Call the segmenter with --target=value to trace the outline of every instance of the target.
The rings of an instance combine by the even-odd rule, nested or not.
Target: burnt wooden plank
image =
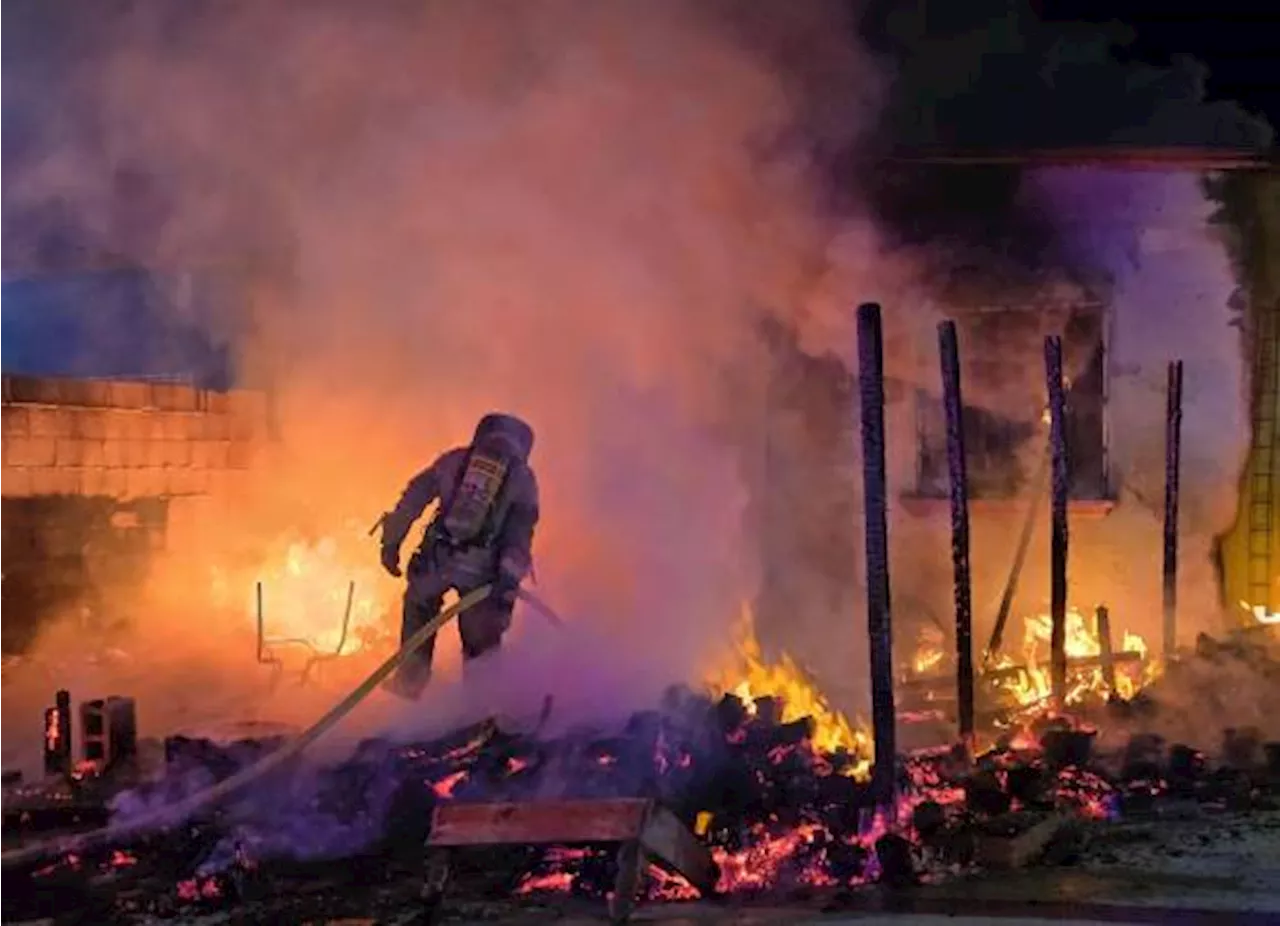
[[[438,807],[434,813],[432,832],[428,839],[428,846],[472,846],[508,843],[527,844],[563,844],[589,842],[615,842],[639,839],[652,802],[644,799],[622,799],[618,800],[586,800],[525,803],[446,804]]]
[[[705,897],[711,897],[715,892],[720,872],[707,847],[694,836],[671,811],[659,805],[653,805],[640,837],[640,844],[648,852],[683,876]]]

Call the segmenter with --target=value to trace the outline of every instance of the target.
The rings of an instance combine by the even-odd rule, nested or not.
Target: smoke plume
[[[1228,105],[1203,103],[1203,73],[1183,63],[1168,72],[1116,63],[1111,33],[1042,26],[1022,4],[875,3],[864,16],[833,0],[764,5],[668,0],[647,3],[501,2],[11,2],[5,46],[5,251],[9,265],[117,261],[150,267],[231,266],[249,283],[244,315],[222,320],[239,338],[244,382],[270,388],[278,432],[244,486],[203,513],[191,545],[159,565],[159,604],[137,618],[150,651],[242,671],[249,617],[206,608],[209,561],[236,561],[246,597],[263,550],[286,534],[319,539],[340,528],[353,569],[366,569],[377,553],[361,534],[415,471],[469,436],[477,416],[497,408],[525,416],[535,427],[544,512],[536,543],[538,589],[582,632],[563,658],[601,662],[576,680],[575,702],[640,699],[664,683],[692,677],[727,644],[729,625],[758,584],[759,532],[772,531],[787,589],[783,635],[827,676],[859,674],[856,551],[844,536],[857,496],[826,506],[809,473],[849,486],[857,451],[822,427],[786,421],[788,463],[770,507],[813,514],[744,524],[748,494],[773,491],[749,472],[765,431],[765,394],[782,362],[759,335],[762,318],[779,322],[800,355],[836,358],[852,370],[851,304],[883,300],[892,391],[936,378],[934,355],[917,364],[914,344],[949,307],[956,263],[977,268],[973,286],[1018,294],[1116,264],[1072,243],[1072,228],[1018,175],[895,179],[866,154],[913,146],[1265,143],[1266,134]],[[946,599],[945,552],[893,526],[896,572]],[[913,453],[891,458],[890,487],[904,493],[916,469]],[[806,388],[828,405],[842,377],[829,371]],[[540,649],[537,678],[573,677]],[[379,578],[376,594],[394,611],[396,586]],[[1007,346],[1036,363],[1039,344]],[[821,558],[793,552],[823,548],[845,551]]]
[[[522,415],[536,427],[543,516],[536,545],[539,590],[604,641],[598,657],[654,666],[654,683],[688,678],[721,647],[753,580],[752,549],[739,538],[743,496],[733,441],[762,388],[764,359],[753,331],[761,312],[794,321],[822,267],[836,219],[825,208],[825,159],[853,144],[872,119],[881,84],[839,3],[805,2],[759,14],[730,3],[441,3],[135,3],[21,7],[12,18],[40,21],[70,47],[61,79],[32,63],[13,99],[32,99],[48,79],[60,104],[14,161],[6,191],[12,253],[38,256],[73,228],[74,251],[161,268],[220,262],[251,267],[251,325],[241,358],[246,381],[270,386],[280,434],[230,508],[201,522],[203,551],[182,550],[159,575],[173,607],[139,624],[167,624],[176,647],[201,615],[201,555],[288,530],[319,536],[350,520],[362,527],[393,502],[404,482],[445,448],[467,441],[477,416],[496,408]],[[374,560],[372,543],[353,554]]]

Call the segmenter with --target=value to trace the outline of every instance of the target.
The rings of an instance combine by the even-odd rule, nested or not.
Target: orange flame
[[[1046,613],[1025,617],[1022,663],[1020,667],[1012,656],[1004,653],[994,661],[994,668],[1020,668],[1016,674],[1000,680],[996,684],[1012,697],[1016,703],[1028,708],[1048,708],[1052,691],[1050,663],[1050,644],[1052,633],[1052,616]],[[1066,636],[1064,648],[1070,665],[1066,704],[1078,704],[1091,695],[1106,696],[1108,692],[1102,666],[1072,667],[1070,661],[1097,659],[1102,649],[1096,626],[1078,608],[1069,607],[1066,614]],[[1139,653],[1142,662],[1123,662],[1115,664],[1116,694],[1127,700],[1151,682],[1158,673],[1158,666],[1149,658],[1147,644],[1141,636],[1125,631],[1116,652]]]
[[[740,699],[752,714],[756,711],[756,699],[773,696],[781,702],[783,723],[810,717],[815,725],[811,744],[817,751],[827,753],[842,749],[862,759],[846,773],[859,778],[869,774],[872,750],[871,738],[865,729],[854,726],[841,712],[834,710],[806,673],[785,653],[775,665],[765,662],[755,634],[751,610],[744,605],[737,630],[735,651],[727,666],[709,674],[707,684],[716,697],[731,693]]]
[[[259,565],[253,578],[215,567],[212,592],[215,605],[244,608],[249,627],[255,626],[258,610],[257,591],[254,580],[261,583],[264,635],[268,641],[289,641],[305,643],[319,652],[348,655],[361,651],[369,642],[387,631],[385,616],[394,609],[394,595],[376,565],[370,562],[364,538],[351,530],[351,536],[328,536],[316,541],[292,540]],[[343,625],[352,582],[354,586],[345,635]]]

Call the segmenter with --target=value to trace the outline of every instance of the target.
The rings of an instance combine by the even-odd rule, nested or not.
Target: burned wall
[[[104,632],[126,621],[154,555],[198,533],[202,507],[243,479],[265,436],[265,397],[249,392],[211,392],[177,384],[6,376],[3,380],[3,479],[3,645],[6,653],[24,650],[45,621],[62,618],[81,622],[88,632]]]
[[[1182,639],[1216,625],[1222,612],[1222,585],[1215,553],[1216,538],[1233,522],[1239,477],[1250,438],[1245,382],[1247,369],[1231,302],[1236,283],[1225,249],[1208,222],[1213,209],[1204,197],[1201,174],[1190,171],[1140,171],[1093,168],[1044,168],[1027,175],[1026,190],[1052,212],[1067,260],[1102,273],[1107,282],[1104,388],[1106,491],[1075,493],[1070,510],[1070,602],[1084,610],[1109,603],[1118,629],[1133,630],[1152,642],[1159,638],[1164,470],[1165,381],[1168,361],[1181,358],[1185,365],[1179,593]],[[923,496],[914,484],[919,452],[914,396],[905,396],[889,408],[891,472],[897,475],[899,502],[890,519],[898,616],[907,625],[928,616],[946,625],[952,615],[947,501]],[[972,522],[975,619],[984,642],[1010,569],[1021,524],[1030,505],[1039,506],[1038,521],[1014,606],[1014,615],[1044,612],[1048,604],[1048,500],[1028,488],[1012,497],[993,498],[974,492]],[[889,357],[887,363],[903,375],[937,379],[937,347],[932,325],[921,325],[914,357]],[[1027,382],[1043,381],[1040,333],[1023,344],[1000,343],[998,359],[1012,371],[1031,374]],[[960,347],[968,355],[985,349],[971,340]],[[933,314],[951,314],[944,301]],[[1041,384],[1033,404],[1045,401]]]

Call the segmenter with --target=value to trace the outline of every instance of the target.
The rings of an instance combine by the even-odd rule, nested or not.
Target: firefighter
[[[458,617],[464,665],[499,647],[510,622],[520,584],[531,569],[532,538],[539,515],[537,481],[528,461],[535,437],[530,426],[516,416],[494,413],[480,419],[469,446],[449,450],[409,482],[395,507],[382,520],[381,562],[390,575],[400,577],[401,544],[413,524],[434,500],[440,504],[424,532],[422,542],[407,564],[407,586],[403,603],[402,644],[437,614],[445,592],[453,588],[460,596],[488,583],[494,587],[488,597]],[[399,695],[416,699],[429,680],[435,644],[434,636],[406,660],[386,687]]]

